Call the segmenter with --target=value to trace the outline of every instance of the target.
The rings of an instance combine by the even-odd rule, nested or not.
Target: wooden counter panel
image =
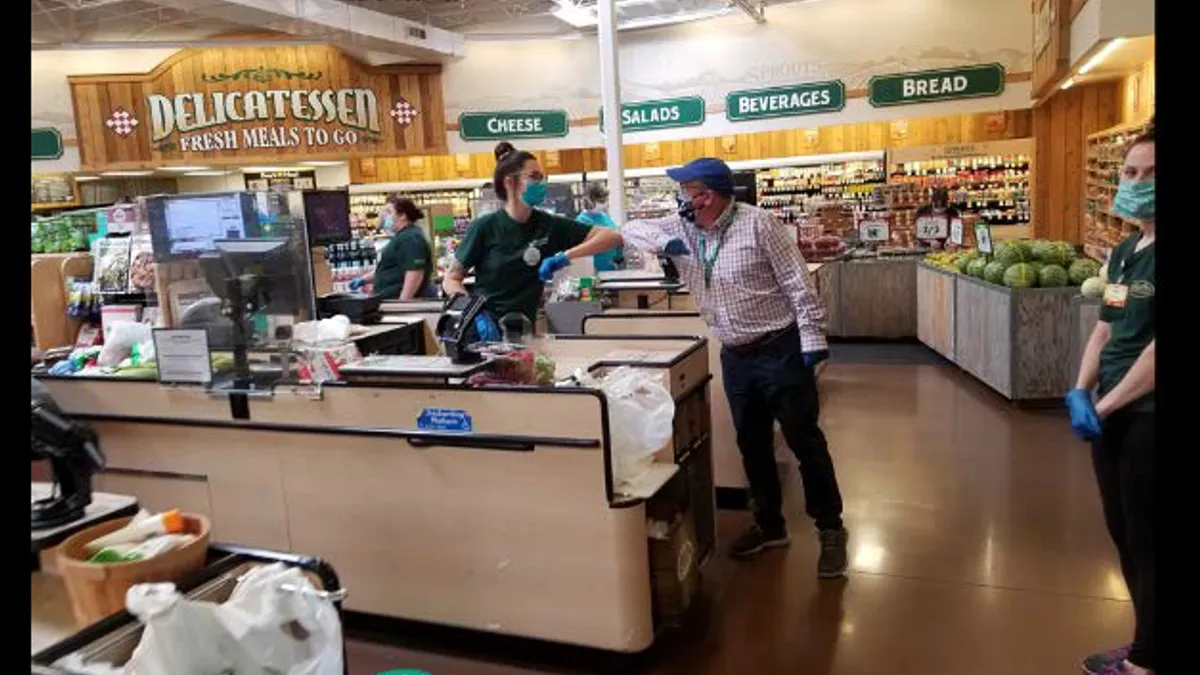
[[[1012,397],[1011,360],[1013,346],[1010,334],[1012,329],[1011,304],[1007,290],[989,285],[983,282],[963,277],[957,279],[956,312],[956,361],[958,365],[1007,397]]]
[[[848,261],[840,263],[839,309],[842,335],[848,337],[901,338],[917,336],[915,287],[916,283],[916,260]]]
[[[293,549],[324,557],[337,569],[350,591],[348,609],[477,629],[622,650],[637,650],[651,642],[648,566],[643,507],[608,509],[603,484],[603,453],[543,447],[532,453],[491,452],[451,448],[414,449],[401,441],[360,437],[339,439],[337,452],[329,452],[328,439],[304,434],[291,437],[281,466]]]
[[[349,387],[334,386],[325,388],[323,401],[314,401],[298,396],[277,396],[273,399],[249,401],[251,422],[335,428],[396,429],[415,430],[422,411],[428,408],[448,408],[465,410],[470,415],[475,433],[593,439],[602,439],[598,398],[587,394],[569,395],[554,393],[474,390],[406,389],[379,387]],[[528,420],[535,414],[539,421],[534,432]]]
[[[1064,289],[1048,289],[1014,293],[1014,302],[1012,338],[1013,342],[1013,398],[1026,399],[1055,399],[1064,395],[1073,382],[1068,381],[1072,371],[1071,356],[1072,329],[1075,325],[1072,320],[1071,300],[1077,292],[1075,288]]]
[[[145,418],[229,421],[231,417],[229,399],[210,397],[198,388],[176,388],[164,387],[155,382],[138,382],[126,380],[109,380],[78,377],[69,379],[51,378],[40,379],[65,413],[79,415],[115,415]]]
[[[956,280],[952,273],[936,270],[920,263],[916,271],[917,336],[920,341],[947,358],[954,360],[955,340],[955,296]]]
[[[657,312],[649,316],[633,311],[616,310],[590,318],[583,325],[587,335],[630,335],[693,334],[709,336],[707,359],[708,370],[713,378],[710,389],[714,482],[719,487],[744,488],[747,484],[739,452],[736,445],[736,435],[724,387],[719,344],[696,312],[682,312],[672,316]]]
[[[170,508],[200,508],[199,486],[203,486],[210,508],[202,510],[212,521],[214,539],[234,543],[271,549],[290,550],[278,455],[286,451],[293,439],[293,435],[228,428],[111,422],[93,422],[110,467],[121,472],[103,476],[106,490],[135,495],[145,504]],[[324,436],[327,449],[331,439]],[[129,475],[130,470],[143,475]]]
[[[813,279],[817,286],[817,290],[825,309],[827,325],[827,336],[832,337],[841,337],[845,335],[843,328],[842,315],[840,300],[841,262],[824,263],[813,275]]]

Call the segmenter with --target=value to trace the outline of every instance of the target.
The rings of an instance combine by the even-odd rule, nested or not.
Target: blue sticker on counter
[[[435,431],[468,433],[473,430],[471,415],[466,410],[431,408],[427,408],[422,411],[417,420],[418,429],[428,431]]]

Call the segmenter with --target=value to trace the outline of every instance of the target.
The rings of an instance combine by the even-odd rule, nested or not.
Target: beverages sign
[[[275,149],[308,146],[355,146],[362,137],[377,137],[381,131],[378,99],[374,91],[367,89],[269,89],[261,90],[178,94],[171,96],[152,94],[145,99],[150,118],[150,141],[160,148],[175,143],[182,152],[202,152],[247,149]],[[227,128],[233,123],[255,123],[265,124]],[[332,129],[310,125],[316,122],[334,125]]]
[[[1005,70],[1001,64],[986,64],[977,66],[926,71],[873,77],[868,84],[868,93],[871,106],[882,107],[949,100],[997,96],[1005,90]]]
[[[701,97],[691,96],[671,99],[653,100],[625,104],[621,106],[622,131],[633,132],[701,125],[705,120],[705,102]],[[603,111],[600,113],[600,127],[602,132],[604,127]]]
[[[463,140],[471,141],[562,137],[567,135],[569,128],[567,113],[561,110],[531,111],[463,112],[459,118],[459,132]]]
[[[731,121],[741,121],[805,115],[843,110],[845,103],[845,87],[841,81],[830,81],[732,92],[726,96],[726,116]]]

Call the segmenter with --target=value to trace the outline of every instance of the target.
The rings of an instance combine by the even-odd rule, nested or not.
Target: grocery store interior
[[[31,0],[31,375],[33,418],[31,600],[32,672],[62,675],[234,673],[444,675],[621,672],[672,675],[741,672],[828,675],[1154,672],[1152,627],[1139,619],[1103,509],[1092,453],[1070,407],[1089,342],[1129,297],[1148,304],[1153,349],[1153,281],[1126,283],[1106,264],[1153,230],[1153,173],[1148,213],[1126,207],[1130,142],[1154,131],[1155,2],[1143,0]],[[805,294],[822,309],[828,361],[805,364],[841,492],[845,563],[824,575],[829,542],[815,526],[788,434],[776,426],[774,448],[790,542],[742,560],[729,551],[757,514],[727,390],[731,374],[709,283],[717,253],[638,250],[627,236],[615,257],[578,256],[536,279],[537,313],[500,315],[494,340],[479,326],[495,307],[477,248],[525,209],[619,233],[628,223],[684,223],[678,167],[713,157],[729,168],[736,214],[767,212],[795,246]],[[538,204],[496,172],[504,141],[531,153],[547,185]],[[542,272],[559,258],[541,239],[498,252]],[[1134,652],[1097,667],[1091,658],[1132,642]],[[446,294],[442,282],[461,278],[467,293]],[[423,252],[395,269],[398,250]]]

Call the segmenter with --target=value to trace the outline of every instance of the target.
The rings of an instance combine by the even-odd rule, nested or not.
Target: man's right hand
[[[685,243],[680,238],[673,238],[666,243],[662,249],[662,253],[669,257],[675,257],[688,255],[689,251]]]

